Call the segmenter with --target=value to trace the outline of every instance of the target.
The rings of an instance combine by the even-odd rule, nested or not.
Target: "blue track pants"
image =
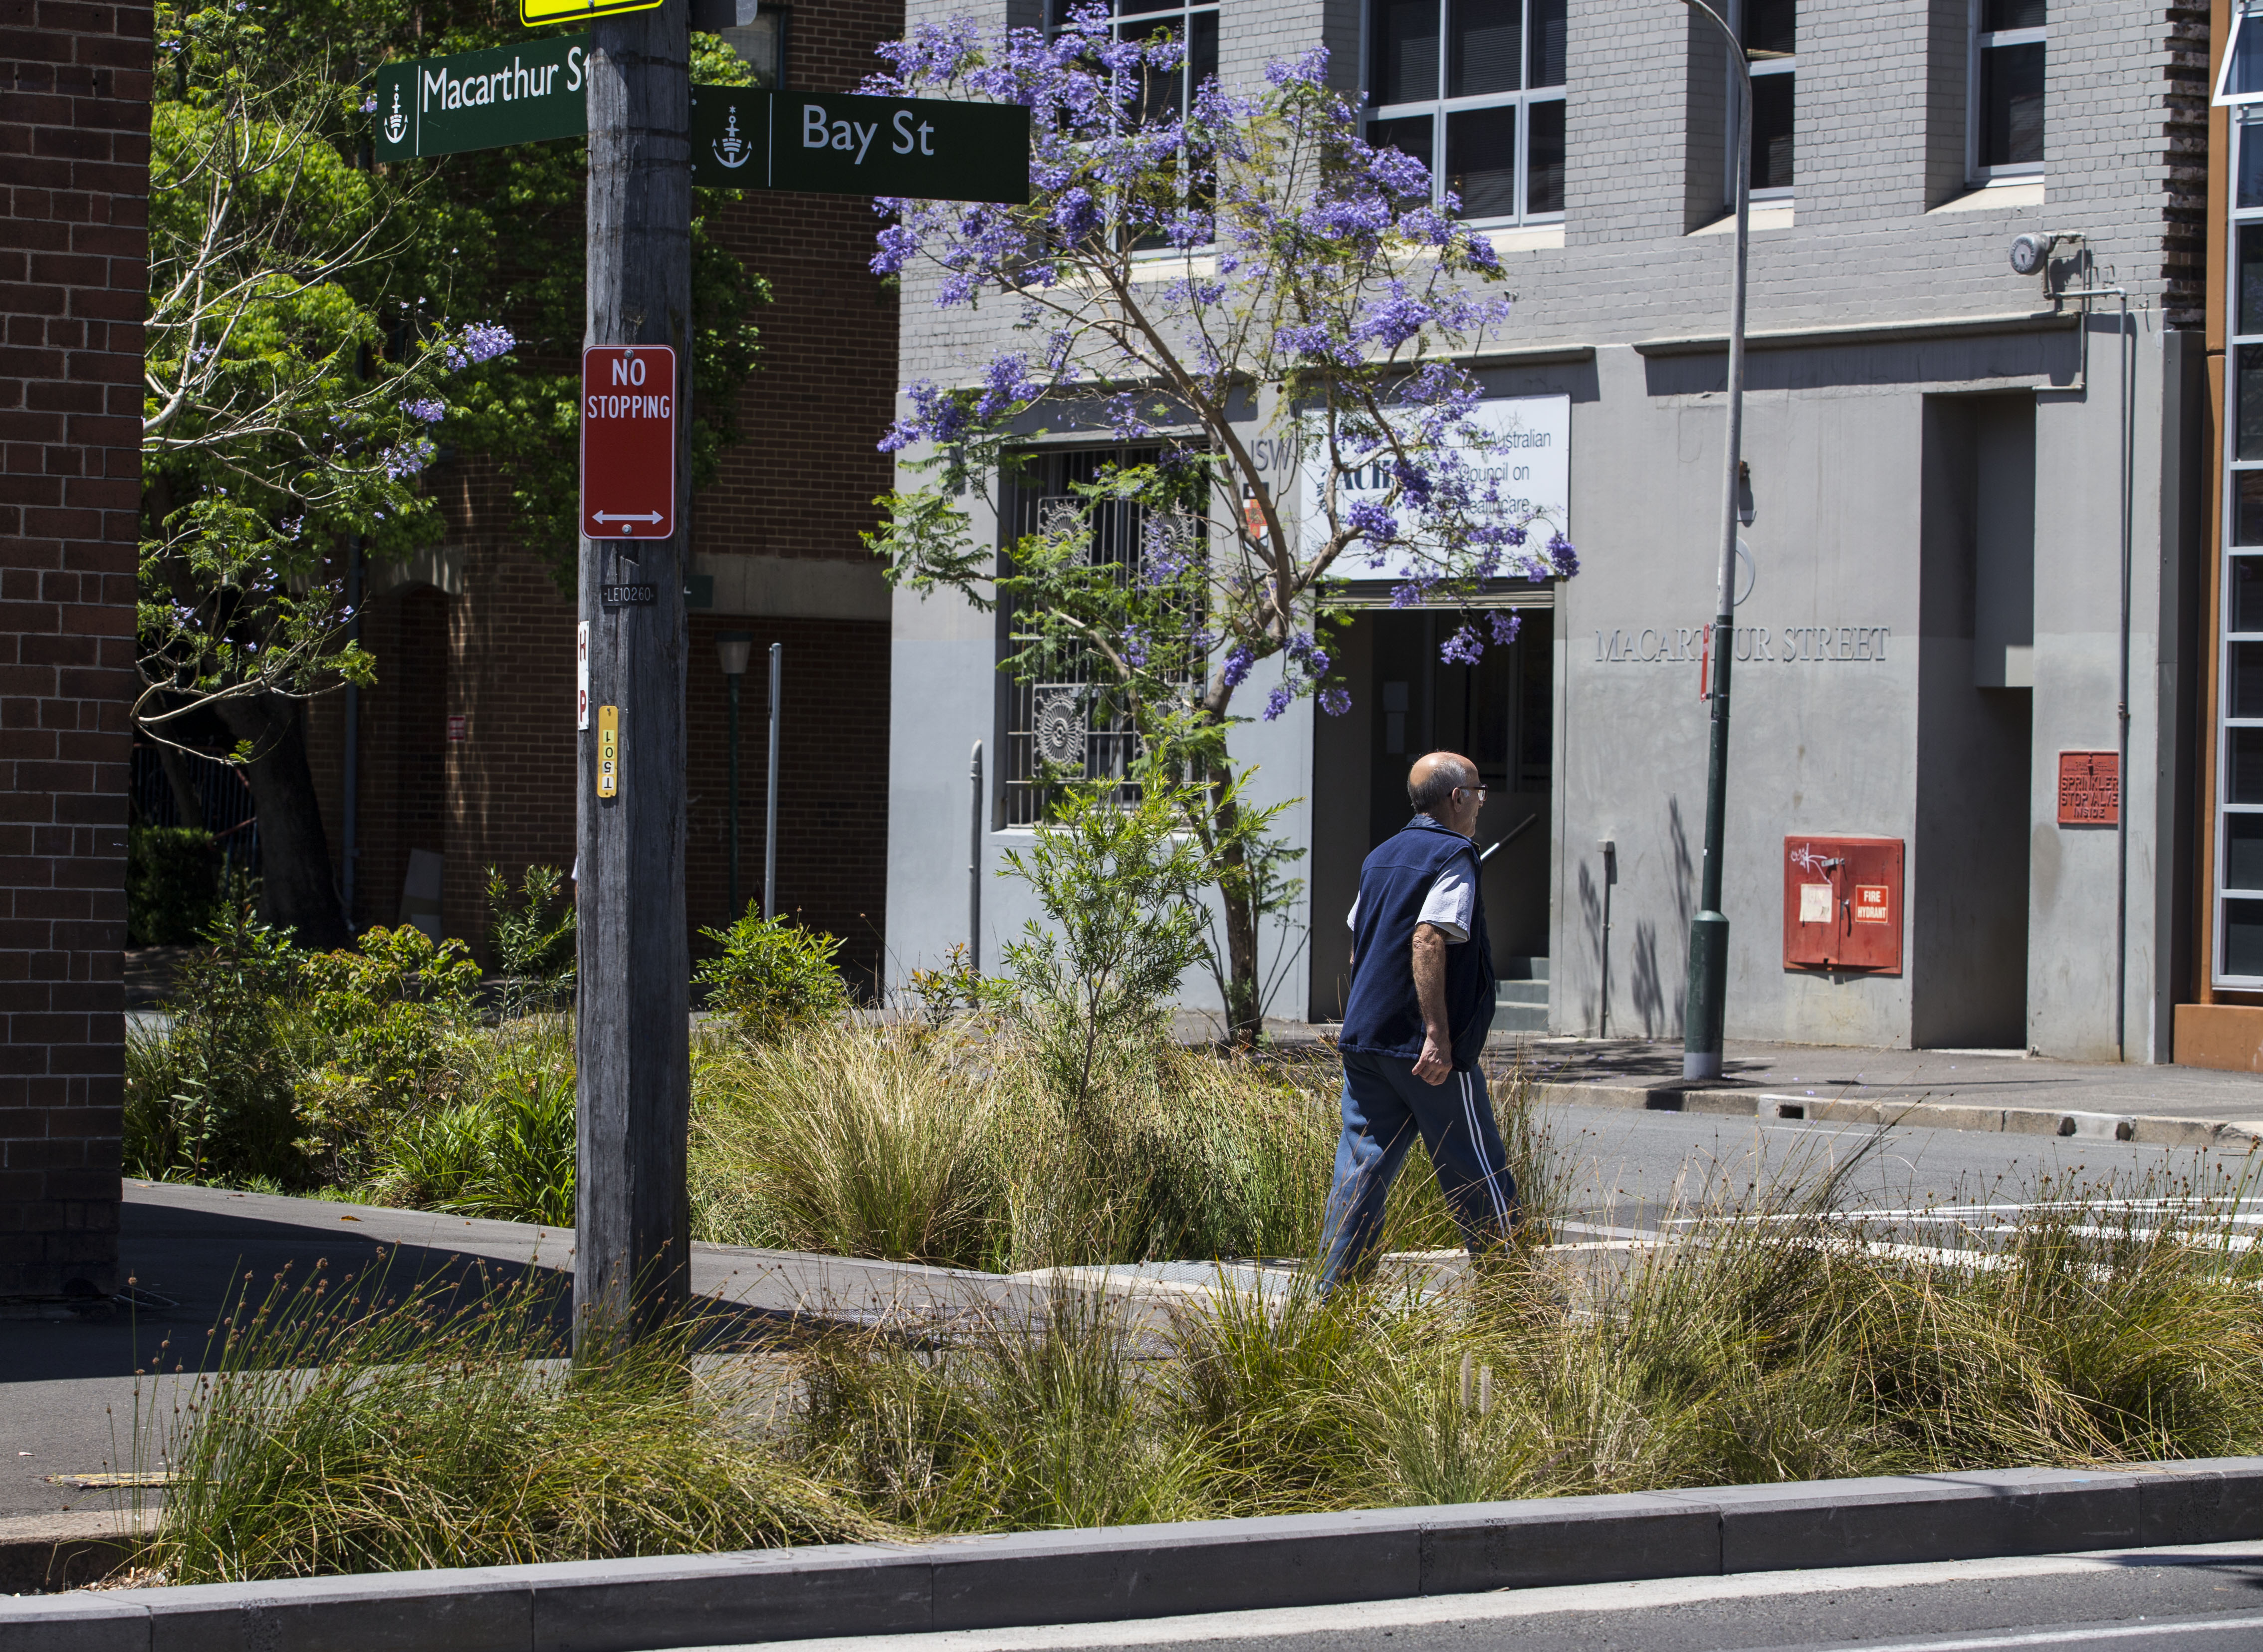
[[[1341,1130],[1327,1211],[1323,1291],[1364,1264],[1379,1235],[1389,1190],[1418,1132],[1430,1157],[1442,1193],[1473,1255],[1505,1241],[1518,1218],[1516,1198],[1482,1071],[1457,1070],[1442,1086],[1433,1086],[1414,1075],[1413,1060],[1360,1051],[1344,1051]]]

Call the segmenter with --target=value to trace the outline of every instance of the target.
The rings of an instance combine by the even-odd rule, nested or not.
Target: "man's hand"
[[[1413,1068],[1414,1074],[1430,1086],[1442,1086],[1451,1075],[1451,1037],[1445,1013],[1445,978],[1448,941],[1443,932],[1428,923],[1418,923],[1414,928],[1412,947],[1413,972],[1425,1028],[1425,1044]]]

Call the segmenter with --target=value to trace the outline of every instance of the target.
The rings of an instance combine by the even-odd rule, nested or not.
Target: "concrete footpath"
[[[1682,1050],[1679,1042],[1527,1038],[1489,1044],[1487,1068],[1505,1073],[1521,1062],[1532,1075],[1538,1100],[1564,1104],[1869,1123],[1894,1121],[1933,1128],[2101,1137],[2161,1146],[2247,1151],[2263,1140],[2263,1076],[2178,1066],[2076,1064],[2005,1052],[1859,1049],[1734,1042],[1726,1046],[1723,1078],[1693,1083],[1681,1079]]]
[[[0,1598],[0,1652],[189,1652],[211,1648],[290,1647],[299,1652],[638,1652],[806,1638],[1081,1623],[1400,1599],[1575,1584],[2229,1542],[2263,1537],[2263,1458],[2144,1465],[2112,1472],[2027,1470],[1824,1482],[996,1536],[905,1546],[864,1545]]]

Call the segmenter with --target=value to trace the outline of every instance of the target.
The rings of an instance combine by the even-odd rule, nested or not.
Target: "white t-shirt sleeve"
[[[1460,943],[1468,941],[1474,902],[1474,886],[1465,868],[1457,860],[1441,871],[1433,884],[1419,915],[1418,922],[1429,924],[1441,931],[1450,943]]]
[[[1440,873],[1429,890],[1417,920],[1438,928],[1452,944],[1467,941],[1474,898],[1474,886],[1458,859]],[[1347,916],[1347,927],[1356,932],[1359,904],[1356,897]]]

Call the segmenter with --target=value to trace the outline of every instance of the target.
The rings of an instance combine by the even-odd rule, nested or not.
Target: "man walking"
[[[1342,1126],[1327,1214],[1323,1292],[1363,1267],[1377,1238],[1388,1191],[1418,1131],[1429,1154],[1441,1187],[1473,1256],[1506,1241],[1518,1218],[1515,1195],[1479,1059],[1493,1014],[1496,987],[1479,890],[1480,866],[1472,839],[1486,793],[1473,764],[1452,752],[1433,752],[1416,761],[1408,774],[1411,823],[1367,855],[1349,921],[1355,935],[1352,979],[1340,1044],[1343,1060]]]

